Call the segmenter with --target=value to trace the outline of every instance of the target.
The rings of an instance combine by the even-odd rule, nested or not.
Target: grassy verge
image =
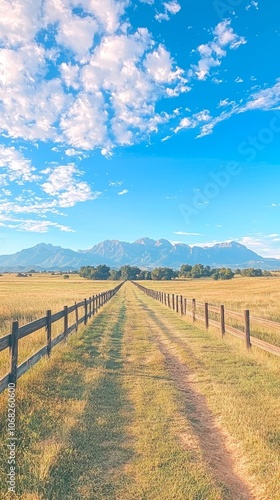
[[[19,381],[17,391],[17,412],[18,416],[17,433],[17,493],[16,498],[33,500],[37,499],[88,498],[83,495],[88,473],[91,478],[91,486],[96,483],[96,495],[92,498],[103,498],[102,493],[104,478],[110,466],[111,451],[104,441],[113,436],[116,448],[121,444],[123,420],[120,416],[121,395],[118,380],[103,378],[111,358],[109,351],[111,347],[110,339],[119,336],[122,330],[125,314],[122,297],[115,297],[98,315],[92,324],[78,335],[71,338],[67,346],[62,346],[53,353],[51,360],[45,360],[38,364]],[[0,470],[1,498],[10,498],[6,493],[7,454],[4,443],[5,436],[3,436]],[[0,402],[1,426],[5,430],[6,394],[2,394]],[[109,418],[108,423],[108,415],[112,415],[113,420]]]
[[[131,285],[127,284],[97,317],[91,325],[76,337],[72,337],[68,345],[55,353],[49,363],[41,364],[19,381],[17,409],[19,414],[17,456],[19,472],[17,479],[17,498],[26,500],[97,499],[134,500],[139,499],[200,499],[219,500],[223,498],[221,486],[216,483],[203,460],[199,448],[193,443],[190,426],[183,421],[176,399],[176,392],[165,368],[163,357],[150,341],[150,330],[138,309]],[[3,456],[1,466],[2,495],[5,499],[5,456]],[[180,442],[183,434],[191,445],[187,448]],[[2,422],[4,426],[5,403],[2,398]]]
[[[16,498],[26,500],[231,500],[252,498],[270,500],[279,497],[279,369],[264,358],[242,350],[238,341],[223,340],[188,324],[174,313],[146,296],[127,282],[87,328],[70,338],[68,345],[60,345],[49,360],[43,360],[19,381],[17,392],[18,427],[17,459],[18,469]],[[3,440],[0,444],[2,452],[0,466],[0,498],[10,498],[6,494],[6,452]],[[253,494],[245,487],[236,495],[232,486],[238,477],[252,486]],[[1,425],[5,430],[6,397],[4,393],[0,400]],[[225,475],[221,474],[219,462],[223,461],[225,451]],[[207,418],[209,426],[202,430]],[[212,444],[220,456],[213,452]]]
[[[146,287],[169,293],[181,295],[188,298],[190,302],[192,298],[196,298],[197,302],[207,303],[217,306],[224,305],[226,309],[242,313],[245,309],[249,309],[252,316],[275,321],[280,323],[279,302],[280,298],[280,276],[272,276],[274,277],[248,278],[239,277],[228,281],[215,281],[211,279],[203,279],[164,281],[146,281],[140,282]],[[251,321],[251,327],[252,335],[269,343],[280,346],[280,329],[275,328],[262,325],[255,321]],[[226,315],[226,323],[231,326],[244,330],[244,321],[241,319],[233,319]],[[210,311],[210,317],[215,320],[219,320],[220,316]],[[203,311],[198,309],[198,314],[203,315]]]
[[[177,315],[168,309],[137,291],[137,295],[144,306],[148,307],[149,314],[157,326],[159,337],[169,351],[176,355],[177,362],[187,366],[196,389],[204,396],[207,406],[214,415],[217,427],[222,429],[228,434],[228,446],[232,448],[239,461],[239,467],[247,477],[253,488],[255,497],[264,500],[269,500],[280,497],[280,464],[279,460],[280,442],[280,428],[279,423],[280,405],[279,366],[276,359],[269,359],[269,354],[266,358],[256,352],[247,353],[236,339],[226,339],[222,340],[215,334],[208,333],[187,323]]]

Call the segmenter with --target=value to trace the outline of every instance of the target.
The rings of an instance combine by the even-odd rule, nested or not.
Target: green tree
[[[191,276],[192,266],[190,265],[184,264],[180,266],[179,276],[182,277],[189,277]]]
[[[125,265],[120,268],[121,276],[122,279],[125,280],[137,280],[139,275],[141,271],[140,268],[133,266]]]
[[[120,279],[121,278],[121,274],[120,270],[111,269],[110,272],[109,278],[110,280],[114,280],[115,281]]]
[[[246,268],[241,271],[241,275],[245,277],[258,277],[263,276],[263,273],[261,269],[250,268]]]
[[[234,273],[230,268],[226,268],[225,267],[218,269],[213,272],[212,277],[215,280],[228,280],[234,278]]]
[[[178,271],[174,271],[173,269],[165,267],[166,268],[163,268],[159,267],[152,270],[151,275],[152,280],[170,280],[176,278],[178,275]]]
[[[109,267],[105,265],[98,265],[95,269],[94,267],[91,273],[91,279],[96,280],[105,280],[109,279],[110,273],[110,267]]]
[[[152,279],[151,275],[151,271],[143,270],[141,270],[138,276],[138,279],[141,280],[150,280]]]
[[[193,278],[200,278],[204,276],[205,274],[205,269],[203,265],[201,264],[197,264],[192,267],[191,276]]]

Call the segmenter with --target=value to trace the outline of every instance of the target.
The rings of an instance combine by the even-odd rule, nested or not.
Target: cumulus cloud
[[[74,164],[69,164],[57,167],[52,170],[46,182],[42,184],[42,188],[49,196],[55,196],[60,207],[72,207],[78,202],[82,202],[96,198],[102,193],[98,192],[93,193],[89,185],[83,181],[79,182],[78,178],[81,174]]]
[[[162,13],[158,13],[155,15],[155,19],[160,22],[164,20],[168,21],[169,19],[170,21],[170,15],[174,15],[178,13],[181,9],[181,7],[177,0],[171,0],[171,1],[163,3],[164,10]]]
[[[179,124],[174,130],[175,133],[179,132],[181,129],[190,128],[195,128],[205,122],[208,122],[211,118],[210,112],[207,110],[203,110],[189,117],[186,117],[182,118]]]
[[[2,0],[0,7],[0,34],[2,41],[0,52],[0,131],[12,138],[22,138],[29,141],[53,141],[66,145],[68,150],[74,148],[88,150],[99,148],[103,156],[110,157],[114,146],[134,144],[158,129],[152,123],[166,123],[156,111],[157,104],[164,97],[175,97],[188,90],[183,70],[179,69],[166,48],[156,43],[146,28],[140,28],[135,31],[131,28],[124,15],[130,0],[31,0],[27,2],[23,0]],[[164,9],[170,14],[176,13],[180,7],[177,1],[164,2]]]
[[[27,182],[31,182],[37,180],[38,176],[34,174],[35,169],[32,165],[30,160],[26,159],[22,153],[18,151],[13,147],[5,147],[2,145],[0,145],[0,172],[5,172],[1,174],[2,181],[16,182],[14,183],[21,184]]]
[[[212,68],[215,67],[220,66],[222,58],[226,56],[227,52],[227,49],[236,49],[241,45],[246,43],[246,39],[242,36],[237,35],[230,25],[232,20],[226,19],[216,26],[212,33],[214,39],[206,44],[202,44],[198,46],[197,51],[200,57],[197,65],[193,65],[189,73],[190,77],[195,77],[200,80],[206,80]]]
[[[129,191],[126,189],[123,190],[119,192],[118,191],[118,195],[122,196],[123,195],[127,194]]]

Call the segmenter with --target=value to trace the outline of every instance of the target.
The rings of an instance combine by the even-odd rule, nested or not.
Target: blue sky
[[[202,245],[235,239],[266,257],[280,257],[280,174],[279,165],[280,135],[280,111],[279,28],[280,6],[278,1],[226,0],[134,0],[2,0],[0,20],[0,130],[0,253],[11,253],[43,241],[74,249],[86,249],[105,239],[133,240],[145,236]]]

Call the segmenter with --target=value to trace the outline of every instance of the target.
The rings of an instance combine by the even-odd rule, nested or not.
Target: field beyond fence
[[[203,303],[197,301],[195,298],[189,299],[180,294],[169,293],[148,288],[136,282],[132,282],[147,295],[160,302],[164,305],[172,309],[183,316],[191,316],[193,324],[198,321],[204,322],[207,331],[210,325],[219,329],[223,337],[227,332],[244,341],[247,349],[250,349],[253,345],[276,356],[280,356],[280,348],[276,345],[271,344],[251,335],[251,326],[252,322],[274,330],[280,334],[280,323],[250,315],[250,311],[247,309],[242,313],[225,309],[224,305],[217,306],[211,305],[207,302]],[[233,321],[239,325],[243,323],[243,328],[232,326],[228,322],[228,317],[231,322]]]
[[[78,327],[82,322],[86,325],[88,320],[106,303],[115,295],[123,283],[121,283],[114,288],[85,299],[82,301],[71,306],[64,306],[63,310],[52,314],[52,310],[47,310],[46,315],[30,323],[19,327],[19,320],[13,321],[11,332],[0,339],[0,352],[9,349],[10,353],[10,371],[0,381],[0,394],[7,388],[9,384],[15,385],[18,379],[28,371],[33,366],[39,362],[42,357],[51,355],[51,350],[57,345],[68,337],[71,332],[78,331]],[[24,338],[44,328],[45,328],[46,338],[46,344],[18,366],[19,350],[19,341]],[[63,331],[52,339],[52,325],[60,320],[63,320]],[[70,324],[71,313],[75,315],[74,322]],[[82,317],[79,311],[82,310]]]

